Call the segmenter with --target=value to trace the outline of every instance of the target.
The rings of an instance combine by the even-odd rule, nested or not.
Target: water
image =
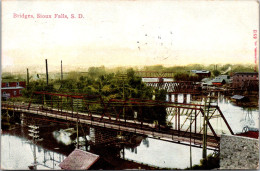
[[[17,169],[18,170],[29,170],[28,166],[32,166],[34,162],[34,152],[36,153],[37,161],[39,164],[36,169],[60,169],[58,165],[66,156],[62,154],[49,150],[38,145],[35,145],[35,149],[34,150],[34,145],[32,142],[25,138],[20,137],[16,135],[5,134],[1,134],[1,168],[9,170]]]
[[[128,159],[144,163],[151,165],[155,165],[159,167],[170,168],[177,168],[184,169],[188,167],[190,167],[190,147],[188,146],[177,144],[150,138],[146,138],[148,139],[144,139],[138,147],[133,149],[126,149],[125,152],[125,157]],[[199,164],[202,157],[202,149],[200,148],[192,147],[192,164]],[[210,154],[214,152],[212,150],[208,150],[208,154]],[[149,143],[148,147],[147,145],[147,140]]]
[[[142,138],[140,144],[137,143],[133,145],[135,147],[123,147],[119,150],[109,151],[105,154],[101,151],[105,151],[108,149],[103,146],[98,147],[101,150],[96,150],[89,145],[83,148],[93,153],[97,153],[103,156],[112,158],[112,162],[116,163],[118,154],[120,153],[119,157],[150,165],[167,168],[178,168],[183,169],[190,166],[190,147],[188,146],[162,141],[150,138]],[[40,137],[44,139],[35,146],[35,150],[38,164],[37,169],[59,169],[58,164],[75,149],[75,145],[72,143],[76,140],[74,131],[65,131],[65,129],[76,127],[74,126],[68,126],[57,124],[49,124],[43,123],[40,127]],[[9,131],[3,131],[1,138],[1,168],[10,170],[17,169],[21,169],[28,170],[28,166],[33,165],[34,160],[33,156],[34,150],[34,145],[32,144],[28,135],[28,128],[15,125],[15,128]],[[245,126],[255,128],[259,128],[258,122],[259,118],[258,113],[258,108],[251,108],[241,107],[231,102],[229,97],[219,96],[218,101],[219,106],[234,133],[240,133]],[[87,139],[89,143],[95,142],[95,137],[96,135],[105,137],[105,134],[109,135],[110,137],[115,136],[104,131],[100,131],[90,127],[87,131]],[[202,157],[202,149],[198,148],[192,147],[192,164],[199,164]],[[216,129],[226,129],[221,122],[212,120],[211,123]],[[187,99],[190,103],[199,102],[188,96]],[[212,153],[213,151],[208,150],[208,154]],[[124,151],[124,156],[122,155],[122,151]],[[126,167],[120,169],[128,169]],[[80,140],[85,139],[81,137]]]

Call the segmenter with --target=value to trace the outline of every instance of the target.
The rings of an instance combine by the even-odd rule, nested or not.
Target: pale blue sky
[[[106,0],[96,1],[92,0],[70,1],[55,1],[47,0],[31,1],[5,0],[2,4],[2,62],[4,69],[12,67],[19,68],[34,66],[38,66],[44,70],[44,58],[49,60],[50,69],[59,68],[61,59],[65,65],[86,67],[103,65],[108,67],[119,66],[137,66],[161,64],[168,66],[175,65],[184,65],[192,63],[210,64],[215,63],[254,63],[254,47],[253,31],[259,28],[258,10],[259,10],[257,1],[190,1],[162,1],[158,0],[146,1],[142,0],[132,1]],[[68,15],[82,13],[85,19],[42,19],[36,18],[37,13],[45,15],[64,14]],[[13,13],[34,15],[34,19],[13,18]]]

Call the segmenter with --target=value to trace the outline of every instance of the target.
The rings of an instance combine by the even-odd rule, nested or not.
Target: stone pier
[[[220,141],[220,169],[258,169],[259,167],[259,143],[258,139],[255,139],[246,137],[230,135],[222,135]]]

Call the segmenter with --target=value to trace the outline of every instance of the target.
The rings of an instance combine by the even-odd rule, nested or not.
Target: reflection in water
[[[234,104],[226,97],[222,96],[223,97],[218,99],[224,99],[218,101],[218,104],[227,121],[232,129],[234,133],[238,133],[242,132],[243,128],[246,126],[254,128],[260,128],[258,127],[260,126],[253,121],[258,121],[258,109],[259,108],[255,109],[249,107],[245,107],[243,108]]]
[[[144,163],[151,165],[155,165],[159,167],[178,168],[184,169],[190,166],[190,157],[189,155],[190,151],[190,147],[188,146],[158,140],[150,138],[145,138],[142,142],[138,147],[130,149],[125,148],[125,158],[136,161]],[[202,149],[200,148],[194,148],[196,147],[192,148],[192,163],[195,164],[199,164],[202,157]],[[212,150],[208,150],[208,154],[210,154],[214,152]],[[147,141],[149,145],[147,147]]]
[[[34,154],[34,146],[31,142],[26,139],[11,135],[7,134],[2,134],[1,137],[1,163],[2,169],[13,170],[13,169],[22,170],[29,170],[28,166],[32,166],[34,161],[33,152]],[[40,146],[36,145],[35,152],[37,157],[36,159],[37,165],[37,169],[60,169],[58,165],[65,157],[64,155],[48,150],[45,149]]]
[[[255,126],[255,123],[252,112],[252,109],[248,108],[249,109],[246,109],[242,112],[246,113],[244,115],[246,116],[239,121],[244,125],[245,128],[247,126],[250,127],[248,126],[253,127]]]
[[[62,129],[58,131],[57,130],[53,132],[53,135],[54,137],[57,141],[62,143],[66,145],[70,145],[72,142],[71,138],[70,137],[72,134],[72,132],[68,132],[65,130]]]

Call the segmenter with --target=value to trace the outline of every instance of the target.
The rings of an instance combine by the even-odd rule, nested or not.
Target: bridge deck
[[[115,130],[128,132],[140,134],[145,135],[152,138],[156,138],[167,141],[181,143],[188,145],[191,139],[194,147],[195,146],[201,147],[203,141],[202,139],[203,135],[198,133],[181,131],[172,129],[166,129],[162,128],[160,129],[152,127],[152,125],[148,123],[141,124],[140,122],[131,120],[125,120],[121,119],[117,120],[116,118],[111,117],[111,119],[105,116],[102,120],[100,116],[96,114],[91,116],[86,113],[73,113],[70,111],[59,111],[56,109],[48,110],[44,110],[36,106],[33,106],[28,110],[26,105],[14,105],[2,104],[2,109],[14,110],[16,111],[38,115],[70,121],[77,122],[77,118],[80,123],[84,123],[89,125],[107,128]],[[207,135],[207,146],[215,149],[219,147],[219,137],[215,137],[212,135]]]

